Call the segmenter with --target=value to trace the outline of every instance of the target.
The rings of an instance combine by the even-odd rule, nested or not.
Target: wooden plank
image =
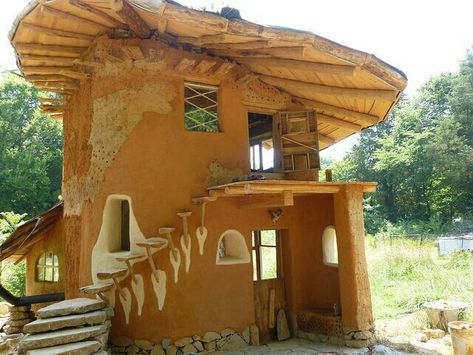
[[[33,52],[46,52],[50,55],[58,54],[69,57],[75,57],[75,58],[79,57],[81,53],[87,49],[87,47],[68,46],[56,45],[48,45],[37,43],[23,43],[14,43],[14,46],[18,53],[35,51]]]
[[[68,20],[77,22],[82,25],[86,25],[94,27],[103,31],[113,27],[114,26],[108,26],[86,18],[75,15],[74,14],[51,7],[41,3],[41,10],[45,13],[55,17],[60,18],[64,20]]]
[[[234,63],[230,62],[223,62],[214,72],[213,74],[216,76],[223,76],[225,75],[236,66]]]
[[[353,77],[355,70],[354,66],[319,63],[289,59],[273,58],[237,58],[237,63],[244,64],[250,67],[252,71],[263,74],[267,74],[271,72],[266,70],[260,70],[254,66],[262,66],[272,69],[284,69],[298,71],[306,73],[319,73]]]
[[[204,74],[206,73],[213,67],[217,64],[217,62],[213,60],[208,60],[204,59],[200,61],[200,63],[195,66],[194,71],[200,74]]]
[[[103,11],[96,8],[80,0],[69,0],[69,3],[74,6],[79,8],[87,12],[95,15],[109,22],[116,28],[124,28],[127,26],[112,16]]]
[[[331,145],[335,143],[336,141],[332,138],[327,135],[325,135],[320,133],[318,134],[319,140],[319,141],[324,143],[328,145]]]
[[[41,55],[23,54],[19,54],[19,56],[20,60],[24,60],[39,61],[43,62],[46,61],[49,63],[59,65],[67,66],[71,66],[75,63],[74,62],[75,59],[70,57],[57,57]]]
[[[291,93],[299,94],[304,93],[327,95],[332,96],[349,99],[372,100],[380,100],[390,102],[394,102],[397,97],[397,92],[391,90],[369,89],[350,88],[329,86],[322,85],[305,82],[294,80],[278,78],[273,76],[261,75],[260,79],[266,83],[283,89]]]
[[[127,0],[110,0],[110,6],[121,18],[139,38],[144,39],[151,37],[151,30],[147,24],[139,15],[130,4]]]
[[[95,36],[87,34],[75,32],[56,29],[51,28],[23,22],[21,24],[23,28],[26,28],[32,31],[48,35],[53,36],[68,38],[81,39],[91,41],[95,38]]]
[[[321,102],[307,99],[299,97],[293,97],[298,101],[308,107],[315,109],[318,113],[322,113],[336,115],[343,117],[362,121],[372,125],[376,124],[380,121],[379,117],[369,114],[351,110],[337,106],[335,106]]]

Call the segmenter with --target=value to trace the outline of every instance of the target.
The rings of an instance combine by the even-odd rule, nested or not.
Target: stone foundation
[[[247,327],[240,333],[238,333],[232,329],[227,328],[219,332],[206,332],[203,336],[197,335],[181,338],[173,342],[169,339],[165,338],[158,345],[147,340],[133,340],[127,337],[118,337],[111,340],[111,350],[112,354],[123,354],[132,355],[136,354],[157,355],[174,355],[192,353],[222,351],[235,351],[249,345],[259,345],[259,334],[257,326],[253,324]]]
[[[375,330],[374,325],[369,329],[364,331],[350,328],[344,328],[344,334],[345,344],[350,347],[358,348],[367,347],[376,343]]]
[[[23,327],[35,319],[34,311],[31,311],[31,305],[26,305],[24,306],[8,306],[9,313],[8,318],[3,329],[6,335],[14,334],[23,333]]]

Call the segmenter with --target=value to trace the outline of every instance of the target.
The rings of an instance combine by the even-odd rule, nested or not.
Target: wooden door
[[[278,113],[274,116],[273,123],[273,135],[275,154],[275,171],[286,173],[287,177],[297,179],[298,176],[303,178],[309,176],[308,172],[311,172],[314,177],[320,167],[318,138],[317,123],[315,111],[287,111]]]
[[[259,329],[260,343],[264,344],[276,339],[276,319],[278,310],[286,308],[286,301],[282,262],[282,254],[279,231],[253,231],[253,255],[254,277],[254,292],[255,314],[256,323]],[[276,270],[274,274],[271,274],[272,270],[268,273],[267,268],[263,264],[265,261],[265,254],[272,248],[274,248],[276,259]],[[268,234],[274,232],[275,238],[275,243],[268,243]]]

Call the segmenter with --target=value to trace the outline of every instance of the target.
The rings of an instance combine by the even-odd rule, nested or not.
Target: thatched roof
[[[87,50],[98,36],[108,32],[130,29],[140,38],[164,39],[185,49],[197,48],[210,55],[219,57],[245,67],[262,81],[285,91],[308,108],[314,108],[319,114],[319,132],[325,139],[321,144],[322,149],[353,133],[382,121],[392,108],[407,83],[406,77],[402,72],[370,54],[352,49],[311,33],[289,29],[263,26],[240,19],[237,12],[225,10],[224,15],[194,10],[169,1],[149,0],[40,0],[31,2],[16,20],[10,34],[10,39],[17,53],[19,66],[25,77],[39,87],[66,93],[73,89],[71,82],[80,80],[93,70],[86,58]]]
[[[62,218],[63,212],[63,202],[61,201],[48,210],[37,216],[19,225],[16,229],[0,246],[0,261],[8,259],[10,261],[19,262],[27,255],[33,246],[35,244],[43,239],[48,231],[52,229],[57,222]]]

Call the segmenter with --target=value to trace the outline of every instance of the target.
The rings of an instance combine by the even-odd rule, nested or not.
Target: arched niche
[[[338,267],[338,253],[337,242],[336,231],[334,226],[327,226],[323,232],[322,239],[323,257],[323,261],[325,265],[334,267]]]
[[[220,237],[217,245],[216,260],[216,265],[226,265],[235,264],[250,263],[251,259],[246,243],[244,236],[240,232],[236,230],[226,230]]]

